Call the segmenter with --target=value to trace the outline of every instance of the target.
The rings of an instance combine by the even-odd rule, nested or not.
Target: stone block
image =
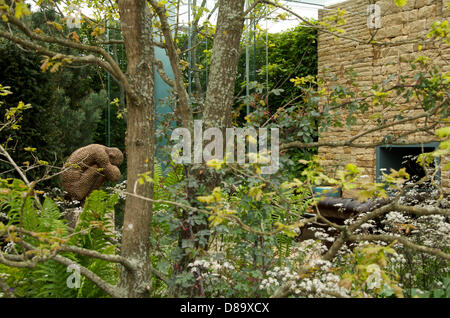
[[[398,25],[388,26],[389,25],[385,26],[381,29],[380,30],[378,34],[380,39],[387,38],[391,38],[402,35],[403,30],[403,26],[402,25]]]
[[[430,5],[419,9],[418,14],[418,19],[425,19],[430,18],[436,16],[436,5]]]
[[[411,22],[408,23],[408,26],[410,33],[423,33],[427,28],[426,19],[421,19],[419,20],[418,20]]]
[[[427,1],[425,0],[415,0],[415,3],[414,8],[417,9],[424,7],[427,3]]]

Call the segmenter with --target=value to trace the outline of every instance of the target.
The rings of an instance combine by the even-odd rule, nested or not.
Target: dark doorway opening
[[[389,174],[391,169],[398,170],[402,168],[406,168],[406,172],[410,174],[412,181],[417,181],[426,175],[423,167],[416,162],[418,155],[423,153],[432,152],[438,148],[439,143],[432,143],[412,145],[404,145],[397,146],[393,145],[379,146],[376,150],[376,176],[377,182],[382,182],[382,172]],[[440,178],[439,174],[436,178]]]

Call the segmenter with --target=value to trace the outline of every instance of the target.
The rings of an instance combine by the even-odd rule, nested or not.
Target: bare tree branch
[[[256,2],[260,3],[264,3],[281,9],[296,17],[297,18],[309,27],[314,28],[321,32],[323,32],[335,36],[335,37],[344,39],[361,44],[370,44],[378,46],[389,46],[406,44],[411,43],[422,43],[427,38],[421,37],[417,38],[416,40],[406,41],[385,42],[381,42],[373,41],[373,36],[366,40],[361,40],[330,31],[323,27],[309,21],[290,9],[282,5],[272,1],[268,0],[257,0]]]
[[[174,86],[178,96],[178,103],[177,110],[182,120],[183,125],[191,131],[193,131],[193,116],[191,108],[189,107],[188,96],[184,83],[180,65],[180,61],[172,35],[169,23],[167,19],[165,6],[159,6],[156,0],[147,0],[157,14],[159,18],[166,45],[168,55],[174,75]]]
[[[249,13],[253,11],[258,4],[263,3],[265,2],[261,0],[255,0],[243,13],[243,17],[246,17]]]
[[[132,272],[136,271],[137,269],[135,265],[127,259],[118,255],[109,255],[100,253],[96,251],[73,246],[66,245],[62,245],[57,251],[66,252],[71,252],[82,255],[94,258],[103,260],[114,263],[118,263],[124,266]]]
[[[35,183],[36,182],[30,182],[23,171],[15,162],[9,154],[3,147],[4,146],[0,145],[0,155],[2,155],[6,157],[11,165],[13,166],[15,171],[17,171],[22,179],[29,188],[31,192],[34,187]],[[40,209],[42,209],[42,206],[37,194],[34,193],[34,197],[37,204]]]
[[[9,260],[6,258],[4,253],[0,253],[0,263],[10,267],[20,268],[24,268],[33,269],[37,264],[37,262],[38,258],[36,258],[32,261],[23,261]]]
[[[369,134],[399,125],[425,118],[429,119],[436,115],[448,102],[446,98],[440,105],[429,111],[422,112],[419,114],[379,126],[364,131],[354,136],[347,140],[338,142],[330,142],[332,141],[322,142],[304,143],[299,141],[295,141],[280,145],[280,149],[301,148],[332,147],[342,147],[365,148],[371,148],[386,144],[388,143],[383,140],[370,143],[355,143],[356,140]],[[427,126],[419,128],[416,126],[411,130],[405,132],[397,136],[387,144],[394,145],[400,145],[417,144],[417,141],[399,141],[403,138],[409,135],[422,131],[428,131],[435,128],[438,124],[438,122],[432,123]],[[435,138],[422,142],[423,144],[437,141],[436,136]],[[347,104],[350,102],[347,102],[341,105]]]
[[[71,260],[60,255],[55,255],[52,259],[57,262],[61,264],[66,266],[75,265],[80,269],[80,273],[90,280],[101,289],[109,295],[116,298],[121,298],[125,296],[122,290],[115,286],[108,283],[102,279],[94,273],[88,269],[76,263]]]
[[[15,162],[9,154],[3,147],[4,146],[0,145],[0,154],[1,154],[7,158],[9,162],[19,174],[22,179],[28,187],[31,187],[31,183],[26,176],[22,170]]]
[[[129,90],[128,80],[124,73],[121,71],[120,66],[116,63],[114,59],[106,50],[101,47],[88,45],[72,41],[57,37],[42,35],[32,31],[21,21],[3,10],[0,10],[0,13],[8,18],[8,22],[14,25],[26,35],[29,39],[47,43],[51,43],[56,44],[70,48],[99,54],[105,58],[106,62],[91,57],[87,60],[82,57],[77,57],[68,55],[68,57],[76,61],[88,62],[97,64],[105,69],[119,79],[126,89]],[[24,40],[16,37],[5,32],[1,31],[0,36],[35,50],[41,54],[52,56],[57,54],[41,46],[35,45],[37,44],[27,42]],[[47,54],[43,52],[47,50]]]
[[[167,84],[171,87],[173,88],[175,87],[175,83],[167,74],[164,70],[164,66],[161,60],[155,58],[154,61],[154,63],[157,67],[157,71],[160,76],[164,81]]]
[[[450,261],[450,255],[438,249],[416,244],[410,241],[405,238],[400,236],[384,235],[352,235],[347,238],[348,241],[382,241],[390,243],[397,241],[407,247],[417,252],[422,252],[439,257],[448,261]]]
[[[73,62],[77,62],[91,64],[95,64],[103,68],[112,74],[115,74],[114,70],[110,66],[109,64],[94,56],[95,55],[80,56],[68,55],[64,55],[48,49],[44,47],[31,42],[29,42],[21,38],[14,36],[9,33],[0,30],[0,37],[2,37],[12,41],[13,42],[19,44],[32,50],[41,55],[45,55],[51,57],[58,56],[62,58],[66,58],[71,60]]]
[[[351,232],[360,227],[360,226],[368,221],[392,211],[401,211],[409,213],[420,216],[431,215],[439,215],[450,216],[450,209],[442,209],[435,207],[415,207],[400,205],[395,201],[387,205],[381,207],[371,212],[370,212],[363,216],[354,223],[349,226],[348,229]]]
[[[76,246],[66,245],[64,244],[57,248],[55,252],[70,252],[103,260],[114,263],[120,263],[133,273],[138,268],[127,259],[118,255],[113,255],[103,254],[96,251],[82,248]],[[36,238],[43,242],[51,243],[49,239],[43,238],[38,235],[39,233],[32,232],[19,227],[14,226],[14,231],[27,235],[31,237]],[[23,260],[18,255],[9,260],[19,261]]]
[[[80,274],[84,275],[87,278],[109,295],[116,298],[124,297],[123,291],[119,288],[106,282],[100,277],[88,269],[73,261],[67,258],[60,255],[53,255],[48,258],[66,266],[74,265],[78,267],[80,271]],[[23,241],[17,243],[29,250],[36,250],[36,248],[30,244]]]

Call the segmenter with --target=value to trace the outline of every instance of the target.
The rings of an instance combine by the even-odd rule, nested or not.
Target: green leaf
[[[23,2],[18,2],[20,3],[16,3],[15,16],[15,18],[19,19],[23,16],[21,15],[30,15],[30,11],[28,8],[27,4]]]
[[[450,136],[450,126],[446,127],[444,127],[439,129],[435,132],[437,136],[441,138],[445,138],[449,136]]]
[[[397,6],[398,7],[402,7],[406,5],[408,1],[409,0],[394,0],[394,1]]]
[[[442,289],[435,289],[433,292],[433,298],[441,298],[445,296],[445,291]]]

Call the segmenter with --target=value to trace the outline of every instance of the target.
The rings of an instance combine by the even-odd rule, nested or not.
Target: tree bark
[[[209,80],[206,94],[205,105],[205,111],[203,117],[203,129],[205,130],[211,127],[220,128],[224,133],[226,128],[231,127],[231,113],[233,104],[235,83],[238,62],[240,55],[240,42],[244,25],[244,0],[220,0],[216,33],[213,46]],[[206,187],[207,191],[211,191],[217,186],[220,181],[216,174],[207,173],[205,163],[198,166],[195,165],[190,169],[189,174],[194,176],[198,181]],[[192,188],[188,189],[188,198],[194,198],[196,188]]]
[[[154,101],[154,67],[152,63],[154,54],[151,13],[145,0],[118,0],[122,30],[128,63],[127,70],[131,91],[127,91],[127,130],[126,143],[127,165],[127,191],[149,198],[153,198],[153,184],[138,185],[137,181],[140,174],[148,172],[151,177],[153,176],[154,161],[154,120],[155,116]],[[121,251],[122,256],[130,260],[136,265],[137,270],[133,272],[123,269],[121,275],[120,286],[128,297],[144,297],[149,296],[151,287],[151,269],[149,240],[152,215],[152,203],[129,195],[126,200]]]
[[[203,121],[205,128],[214,127],[223,129],[231,126],[231,112],[233,103],[235,82],[238,61],[240,56],[240,42],[244,25],[244,18],[243,13],[245,0],[220,0],[216,32],[213,46],[210,73],[205,103],[205,111]]]
[[[203,118],[203,128],[216,127],[223,130],[231,126],[231,112],[233,104],[234,94],[235,79],[237,71],[237,66],[240,55],[240,42],[243,30],[244,22],[244,0],[220,0],[216,33],[214,39],[212,61],[211,59],[210,76],[206,95],[205,106],[205,110]],[[187,171],[188,176],[192,176],[196,180],[196,184],[200,184],[205,186],[207,192],[211,192],[221,181],[217,174],[208,172],[204,163],[191,166]],[[207,228],[207,225],[190,225],[186,211],[183,216],[183,227],[180,234],[180,245],[183,240],[190,239],[194,239],[198,232]],[[198,186],[187,187],[187,197],[190,199],[193,206],[198,205],[196,199]],[[188,264],[193,259],[186,255],[181,262],[177,265],[176,272],[181,272],[185,270]],[[205,216],[205,224],[208,223]],[[197,242],[195,248],[199,248]]]

